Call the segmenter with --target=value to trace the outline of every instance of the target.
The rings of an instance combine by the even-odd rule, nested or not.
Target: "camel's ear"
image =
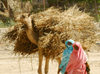
[[[31,13],[30,14],[29,12],[28,17],[30,17]]]
[[[35,25],[34,20],[32,18],[31,22],[33,26]]]

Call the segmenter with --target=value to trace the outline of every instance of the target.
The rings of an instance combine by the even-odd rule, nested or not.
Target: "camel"
[[[38,56],[39,54],[39,63],[38,70],[38,74],[42,74],[42,66],[43,56],[42,51],[43,53],[43,49],[39,48],[38,44],[38,40],[39,36],[38,38],[38,33],[35,32],[35,27],[34,26],[35,24],[33,19],[31,15],[29,14],[21,14],[23,15],[19,15],[16,19],[16,21],[18,21],[24,24],[26,28],[25,30],[28,38],[32,43],[38,46],[39,51]],[[45,74],[48,74],[49,65],[50,57],[48,57],[50,56],[46,57],[45,66]],[[59,57],[55,59],[57,60],[57,61],[60,66],[61,60],[61,58]],[[32,29],[32,27],[33,27],[33,28]],[[58,68],[59,68],[59,67],[58,66]]]

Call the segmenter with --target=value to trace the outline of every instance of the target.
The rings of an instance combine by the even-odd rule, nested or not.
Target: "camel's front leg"
[[[38,70],[38,74],[42,74],[42,62],[43,60],[42,49],[39,49],[39,63]]]
[[[48,74],[49,64],[50,57],[46,57],[45,68],[45,74]]]
[[[59,74],[59,67],[61,63],[61,58],[60,57],[56,58],[56,59],[58,63],[58,74]]]

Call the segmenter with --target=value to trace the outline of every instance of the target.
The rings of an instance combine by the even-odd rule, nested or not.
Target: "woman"
[[[66,70],[65,74],[87,74],[86,69],[86,63],[85,65],[87,58],[87,57],[83,49],[82,48],[81,44],[79,42],[75,42],[73,45],[73,51],[70,57],[68,64],[66,68]]]
[[[66,67],[68,63],[71,52],[72,54],[73,49],[72,44],[75,42],[72,40],[67,40],[65,43],[65,44],[67,48],[64,50],[61,63],[59,67],[59,69],[58,74],[59,74],[60,70],[62,74],[66,73],[65,72]]]

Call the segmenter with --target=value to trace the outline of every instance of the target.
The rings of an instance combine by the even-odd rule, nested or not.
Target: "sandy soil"
[[[8,43],[4,44],[6,43],[4,43],[0,40],[0,74],[39,74],[37,73],[38,65],[38,56],[37,54],[23,57],[22,56],[18,56],[13,54],[13,50],[11,49],[13,49],[13,45]],[[89,63],[91,68],[91,74],[100,74],[100,50],[99,52],[100,48],[100,45],[96,45],[91,48],[92,50],[89,52],[87,52],[88,58]],[[58,66],[57,62],[54,60],[55,61],[50,61],[49,66],[50,64],[49,69],[49,74],[57,74],[57,70]],[[1,39],[2,33],[5,31],[2,29],[0,29],[0,37]],[[45,59],[44,57],[43,66],[43,74],[44,74],[44,67],[45,63]]]

